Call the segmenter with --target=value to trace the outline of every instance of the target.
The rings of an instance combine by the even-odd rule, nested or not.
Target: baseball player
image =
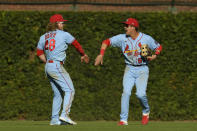
[[[103,41],[101,46],[100,53],[95,60],[95,65],[103,64],[103,61],[104,53],[108,46],[118,47],[121,49],[125,59],[126,66],[123,79],[123,91],[121,99],[121,106],[120,121],[117,125],[128,125],[128,123],[129,103],[131,92],[134,85],[136,85],[136,94],[138,99],[139,99],[143,109],[142,112],[142,124],[144,125],[148,123],[150,110],[146,94],[147,85],[149,74],[148,62],[153,60],[156,59],[157,55],[159,55],[163,47],[150,36],[141,32],[137,31],[139,30],[139,24],[137,20],[133,18],[129,18],[124,22],[123,22],[126,33],[117,35]],[[148,56],[148,47],[155,52],[153,55]]]
[[[69,75],[65,69],[64,69],[63,65],[66,59],[66,54],[65,52],[69,45],[73,45],[81,55],[81,62],[89,63],[89,58],[84,52],[84,51],[79,43],[70,33],[63,31],[64,24],[65,20],[63,18],[60,14],[56,14],[52,16],[51,15],[49,24],[47,26],[47,30],[45,34],[41,36],[37,46],[37,54],[41,60],[45,63],[45,72],[50,81],[51,86],[54,93],[52,109],[52,115],[50,125],[64,125],[69,124],[73,125],[77,124],[77,123],[70,119],[69,116],[70,109],[71,107],[75,92],[73,84],[71,79]],[[61,110],[62,100],[63,102],[63,108],[60,117],[59,116],[60,108]]]

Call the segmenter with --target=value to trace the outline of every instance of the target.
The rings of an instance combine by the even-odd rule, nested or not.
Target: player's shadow
[[[36,123],[32,125],[41,126],[47,126],[45,125],[51,126],[49,124],[51,122],[46,123]]]

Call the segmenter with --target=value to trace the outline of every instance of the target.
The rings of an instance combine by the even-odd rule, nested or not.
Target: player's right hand
[[[103,65],[103,55],[98,55],[95,60],[95,64],[94,65],[96,66],[100,64]]]
[[[85,55],[81,57],[81,62],[89,63],[89,59],[88,55],[85,54]]]

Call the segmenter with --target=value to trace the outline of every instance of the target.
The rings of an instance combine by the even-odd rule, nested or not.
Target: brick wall
[[[126,11],[139,12],[149,12],[162,11],[167,12],[172,10],[171,6],[162,6],[164,5],[158,6],[113,6],[95,5],[91,5],[79,4],[74,7],[72,4],[64,4],[44,5],[25,5],[19,4],[15,5],[7,4],[0,4],[0,10],[7,11],[24,11],[28,10],[31,11],[112,11],[117,12],[122,11],[122,12]],[[158,1],[158,0],[93,0],[94,3],[95,2],[108,2],[113,3],[111,2],[118,3],[122,3],[141,2],[154,2]],[[175,7],[174,11],[177,12],[184,11],[197,12],[197,6],[175,6]],[[29,2],[35,1],[33,2],[47,2],[45,1],[55,2],[53,1],[59,2],[66,1],[64,0],[29,0]],[[7,1],[14,2],[18,1],[20,2],[24,2],[28,0],[1,0],[1,2],[5,2]],[[197,4],[197,0],[188,0],[187,1],[188,2]],[[76,1],[83,2],[91,2],[92,0],[78,0]],[[164,2],[165,1],[169,2],[172,0],[160,0],[159,1]],[[187,0],[184,0],[175,0],[178,2],[183,2]]]

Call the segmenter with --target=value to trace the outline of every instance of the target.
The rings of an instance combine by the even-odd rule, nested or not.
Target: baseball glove
[[[148,56],[151,56],[151,51],[148,46],[147,44],[143,44],[140,49],[141,51],[141,56],[145,58]]]

